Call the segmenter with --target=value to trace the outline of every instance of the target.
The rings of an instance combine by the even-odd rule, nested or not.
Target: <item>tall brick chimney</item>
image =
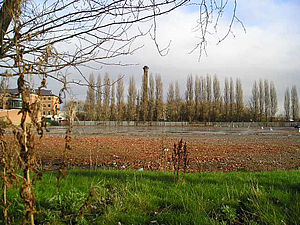
[[[142,103],[141,117],[142,121],[146,121],[148,116],[148,72],[149,68],[148,66],[144,66],[143,68],[144,72],[143,80],[142,93]]]
[[[148,66],[144,66],[143,68],[144,72],[144,76],[148,76],[148,72],[149,68]]]

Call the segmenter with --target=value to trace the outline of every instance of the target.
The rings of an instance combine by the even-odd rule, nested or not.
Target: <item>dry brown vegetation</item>
[[[294,131],[279,131],[268,134],[263,133],[257,134],[243,134],[239,133],[223,134],[215,134],[205,133],[197,135],[186,135],[182,138],[187,143],[189,155],[189,165],[188,172],[219,171],[227,172],[241,170],[257,171],[282,170],[295,169],[300,167],[300,143],[299,134]],[[165,170],[172,171],[172,153],[173,145],[179,141],[178,135],[148,135],[148,136],[136,134],[137,135],[100,135],[96,136],[78,135],[74,137],[71,144],[73,149],[65,153],[67,166],[77,166],[85,168],[102,168],[135,169],[143,168],[146,170]],[[56,136],[45,136],[42,141],[36,144],[36,148],[38,160],[45,166],[60,164],[64,146],[64,137]]]

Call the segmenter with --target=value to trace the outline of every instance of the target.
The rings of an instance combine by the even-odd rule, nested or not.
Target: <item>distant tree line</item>
[[[100,121],[104,120],[121,121],[176,121],[203,122],[259,121],[266,122],[279,120],[276,116],[278,109],[278,104],[276,88],[274,83],[267,80],[254,81],[250,98],[246,103],[244,103],[242,83],[240,79],[225,78],[223,92],[220,87],[220,81],[216,75],[212,76],[208,75],[199,77],[190,75],[187,77],[185,93],[182,97],[178,82],[173,82],[169,83],[166,95],[166,102],[163,98],[164,90],[162,80],[159,74],[148,76],[148,67],[145,66],[142,84],[138,90],[133,75],[129,79],[128,89],[125,94],[123,79],[121,76],[117,81],[112,82],[108,73],[105,74],[103,82],[99,74],[96,81],[94,75],[90,73],[86,100],[78,115],[80,120],[96,120]],[[293,119],[295,121],[299,120],[299,101],[296,86],[292,86],[291,91],[286,90],[284,104],[285,120]]]

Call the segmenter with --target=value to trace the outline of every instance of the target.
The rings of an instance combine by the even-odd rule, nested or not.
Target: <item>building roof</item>
[[[55,96],[52,92],[52,90],[42,89],[41,90],[41,95],[44,96]],[[38,90],[38,89],[36,89],[35,91],[37,94]]]
[[[44,96],[57,96],[53,94],[52,91],[53,90],[41,89],[41,95]],[[15,89],[7,89],[6,92],[12,95],[16,95],[20,93],[19,92],[17,88],[13,88]],[[38,90],[39,89],[33,89],[35,90],[30,90],[30,93],[37,94]],[[3,91],[0,92],[3,93]]]
[[[5,90],[7,94],[8,93],[12,95],[17,95],[19,92],[17,88],[13,89],[9,89]],[[5,91],[1,91],[2,93]]]

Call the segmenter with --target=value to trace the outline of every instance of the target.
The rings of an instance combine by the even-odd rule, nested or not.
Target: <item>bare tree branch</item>
[[[219,23],[226,9],[229,10],[230,8],[230,3],[233,4],[233,8],[230,13],[231,17],[226,33],[221,36],[218,40],[217,44],[220,44],[222,42],[231,34],[234,36],[233,30],[233,26],[235,22],[239,23],[246,33],[246,30],[244,25],[237,15],[237,4],[238,0],[202,0],[197,3],[193,3],[199,7],[199,17],[193,30],[195,33],[199,33],[199,41],[195,46],[190,52],[190,54],[197,50],[199,51],[198,58],[199,62],[203,53],[207,56],[207,50],[206,52],[208,35],[219,35]]]
[[[95,67],[106,65],[126,65],[121,63],[111,63],[113,59],[125,55],[132,54],[142,47],[135,44],[137,39],[149,34],[161,56],[168,54],[171,40],[165,48],[159,47],[157,33],[157,18],[185,5],[199,6],[199,16],[194,31],[200,34],[199,41],[191,52],[199,51],[199,59],[204,52],[206,54],[207,34],[212,34],[211,27],[217,32],[217,27],[225,9],[229,7],[230,0],[202,0],[194,2],[187,0],[147,0],[143,1],[137,0],[128,1],[124,0],[111,1],[89,0],[79,0],[61,1],[47,0],[42,3],[32,0],[5,0],[1,6],[0,17],[1,34],[0,39],[1,43],[0,60],[0,76],[4,76],[6,69],[13,77],[21,74],[33,74],[52,77],[64,83],[64,79],[59,72],[64,69],[74,68],[78,71],[78,66],[91,66],[90,62],[94,62]],[[222,42],[231,33],[234,22],[238,22],[244,27],[236,14],[237,0],[232,0],[234,6],[231,21],[226,34],[220,38],[218,43]],[[6,4],[11,6],[8,14],[7,11]],[[18,63],[22,57],[22,68]]]

